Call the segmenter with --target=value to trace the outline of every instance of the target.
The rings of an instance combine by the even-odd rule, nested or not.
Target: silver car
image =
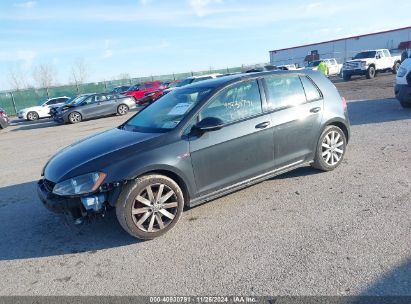
[[[104,93],[100,94],[82,95],[58,108],[54,113],[53,118],[56,122],[63,123],[77,123],[83,120],[101,117],[115,114],[122,115],[127,114],[130,109],[136,108],[136,105],[134,97],[121,95],[117,94]]]

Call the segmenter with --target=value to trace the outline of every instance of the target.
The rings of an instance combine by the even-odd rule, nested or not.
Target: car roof
[[[58,97],[54,97],[47,99],[50,100],[62,98],[71,98],[67,96],[60,96]]]
[[[194,75],[187,78],[192,79],[194,79],[206,77],[214,77],[222,75],[219,73],[214,73],[212,74],[196,75]]]
[[[290,74],[307,75],[317,73],[316,71],[306,70],[275,70],[273,71],[265,71],[259,72],[245,73],[230,75],[212,79],[210,79],[188,85],[181,88],[189,88],[200,87],[217,89],[217,88],[225,86],[228,84],[237,82],[243,80],[251,79],[255,79],[261,77],[271,75],[285,75]]]

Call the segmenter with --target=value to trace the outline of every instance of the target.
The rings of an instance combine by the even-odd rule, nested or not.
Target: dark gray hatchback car
[[[38,193],[45,206],[55,212],[70,213],[78,224],[86,217],[100,215],[114,207],[121,226],[130,234],[140,239],[152,239],[165,233],[177,223],[185,206],[193,206],[293,169],[306,164],[325,171],[333,170],[342,163],[350,133],[346,103],[332,83],[320,73],[309,71],[278,71],[235,75],[197,83],[172,91],[138,113],[119,127],[88,138],[66,148],[49,160],[42,173],[43,178],[38,182]]]

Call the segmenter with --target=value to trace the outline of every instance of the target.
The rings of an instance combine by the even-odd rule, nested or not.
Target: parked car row
[[[292,64],[277,66],[270,65],[270,67],[256,68],[260,70],[271,70],[275,69],[292,70],[308,69],[311,70],[320,70],[327,76],[339,76],[345,80],[343,81],[348,81],[355,75],[366,76],[367,79],[371,79],[381,72],[391,72],[395,75],[397,73],[401,63],[401,54],[392,55],[388,49],[378,49],[374,50],[368,50],[357,53],[352,59],[348,60],[343,64],[338,63],[335,58],[327,58],[321,59],[312,57],[305,67],[299,68],[296,64]]]
[[[128,86],[117,86],[107,93],[92,93],[79,95],[72,98],[65,96],[48,99],[40,102],[38,106],[21,109],[17,114],[18,118],[32,121],[44,118],[52,117],[56,122],[63,123],[77,123],[83,120],[116,114],[121,115],[125,115],[129,110],[145,106],[155,101],[165,94],[175,89],[192,83],[222,76],[221,74],[209,74],[211,75],[192,76],[182,81],[178,80],[166,82],[156,81],[150,82],[146,82]]]

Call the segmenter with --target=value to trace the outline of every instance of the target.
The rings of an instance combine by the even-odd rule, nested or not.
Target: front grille
[[[48,192],[52,192],[54,188],[55,184],[56,185],[55,183],[50,181],[46,179],[44,179],[43,182],[43,184],[45,188]]]
[[[345,66],[347,70],[348,69],[355,69],[359,68],[359,64],[356,62],[347,62]]]

